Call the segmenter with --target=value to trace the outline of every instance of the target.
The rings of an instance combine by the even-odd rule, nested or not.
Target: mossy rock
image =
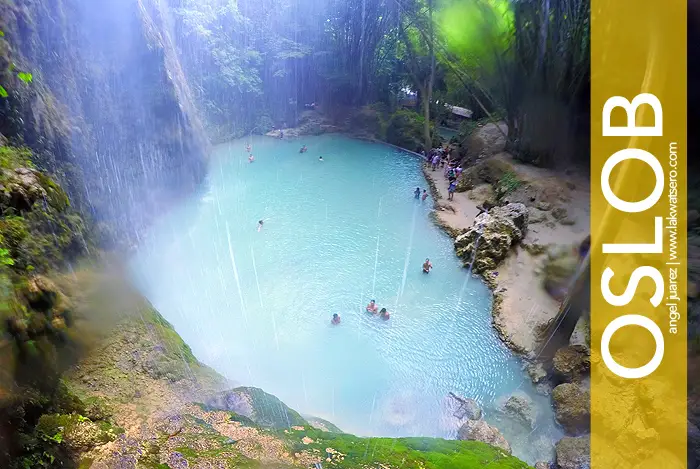
[[[284,429],[294,426],[310,425],[303,417],[274,396],[265,392],[261,389],[253,387],[239,387],[231,390],[222,392],[204,401],[205,408],[212,410],[221,410],[233,412],[249,419],[259,426],[278,429]]]
[[[589,435],[575,438],[567,437],[562,438],[556,445],[556,463],[559,469],[587,469],[591,467],[591,448]]]
[[[473,260],[472,271],[479,274],[494,270],[507,256],[512,246],[521,241],[527,228],[528,212],[525,206],[521,204],[508,204],[508,205],[491,209],[488,213],[483,213],[476,217],[472,226],[468,231],[455,239],[455,246],[457,254],[468,266]]]
[[[37,434],[43,439],[64,445],[70,450],[78,452],[87,450],[114,440],[123,430],[105,421],[94,422],[80,414],[48,414],[40,416],[36,429]]]
[[[590,393],[576,384],[564,383],[554,388],[552,395],[557,423],[562,425],[567,432],[572,435],[577,435],[586,432],[590,430]]]
[[[579,345],[574,346],[570,345],[561,348],[557,350],[553,358],[553,369],[556,377],[564,382],[570,382],[579,381],[589,374],[591,365],[590,362],[590,351],[583,346]]]

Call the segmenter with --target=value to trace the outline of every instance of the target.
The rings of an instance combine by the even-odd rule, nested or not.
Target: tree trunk
[[[436,60],[434,46],[433,4],[433,0],[428,0],[429,16],[429,44],[428,44],[431,62],[430,65],[430,73],[423,107],[424,111],[424,130],[425,148],[426,152],[432,148],[432,141],[430,129],[430,105],[432,101],[432,97],[435,75]]]

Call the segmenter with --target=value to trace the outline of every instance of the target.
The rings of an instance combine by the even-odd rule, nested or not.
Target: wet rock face
[[[462,440],[477,441],[483,442],[499,448],[510,454],[511,450],[510,444],[506,440],[497,428],[493,427],[483,420],[470,420],[463,424],[458,431],[458,439]]]
[[[558,423],[563,426],[567,433],[575,436],[590,430],[590,393],[586,390],[577,385],[569,383],[565,383],[554,388],[552,395],[555,412],[555,417]]]
[[[12,208],[18,212],[22,212],[30,210],[34,203],[45,198],[47,194],[42,184],[38,171],[22,167],[11,170],[3,170],[2,178],[4,183],[0,185],[0,204],[4,208]]]
[[[561,469],[590,469],[591,465],[590,446],[590,437],[585,436],[576,438],[568,437],[563,437],[556,445],[556,464]]]
[[[467,263],[471,262],[476,249],[476,254],[472,268],[475,273],[483,273],[496,268],[506,257],[511,247],[522,240],[526,232],[529,214],[525,205],[518,203],[492,208],[488,213],[483,213],[476,218],[472,227],[465,233],[457,237],[455,244],[458,256]]]
[[[553,367],[556,378],[564,382],[574,382],[580,380],[590,373],[590,354],[587,348],[582,345],[571,345],[558,349],[553,359]]]

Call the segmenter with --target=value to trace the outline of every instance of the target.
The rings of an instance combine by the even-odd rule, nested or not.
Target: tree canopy
[[[431,143],[431,123],[438,124],[445,114],[442,102],[472,109],[474,118],[504,118],[509,128],[509,149],[519,158],[549,166],[587,157],[589,65],[589,0],[180,0],[176,9],[179,47],[210,129],[217,139],[265,131],[294,122],[306,104],[316,103],[330,112],[381,102],[391,113],[400,108],[402,96],[411,91],[416,96],[415,111],[422,117],[424,146]]]

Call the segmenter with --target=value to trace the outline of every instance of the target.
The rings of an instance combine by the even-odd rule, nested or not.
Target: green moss
[[[28,148],[20,147],[0,146],[0,168],[5,169],[13,169],[19,167],[25,167],[32,168],[34,167],[31,161],[32,153]]]
[[[45,414],[40,417],[36,429],[37,436],[42,440],[66,445],[72,450],[84,450],[112,441],[120,434],[124,432],[121,428],[117,427],[106,421],[93,422],[89,419],[79,414]]]
[[[306,428],[302,431],[295,431],[281,434],[290,444],[292,451],[318,450],[332,459],[330,466],[337,468],[345,468],[372,467],[380,465],[387,468],[464,469],[486,468],[491,469],[526,469],[530,466],[516,458],[505,454],[500,450],[480,442],[449,440],[434,438],[361,438],[347,434],[330,433],[311,428]],[[312,439],[313,443],[305,444],[301,441],[304,436]],[[326,453],[326,448],[330,448],[338,453]]]

